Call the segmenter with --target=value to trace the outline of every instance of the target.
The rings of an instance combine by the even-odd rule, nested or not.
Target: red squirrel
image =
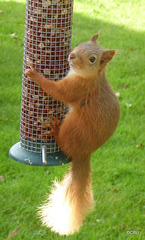
[[[67,157],[72,159],[71,166],[61,182],[55,182],[47,201],[41,208],[41,217],[43,224],[50,228],[61,235],[71,235],[79,230],[88,212],[93,208],[94,202],[91,185],[91,164],[90,166],[91,153],[93,152],[101,146],[113,135],[118,123],[120,115],[120,109],[118,101],[113,91],[106,78],[106,64],[112,59],[116,52],[116,50],[106,50],[99,46],[96,41],[100,33],[97,34],[93,35],[90,41],[78,45],[73,49],[68,58],[70,69],[66,77],[58,81],[52,81],[37,73],[32,67],[26,70],[25,73],[29,79],[36,82],[48,94],[58,100],[67,104],[70,108],[62,123],[54,117],[53,119],[49,119],[49,124],[45,123],[42,125],[45,127],[49,127],[50,131],[47,131],[43,134],[52,134],[55,138],[58,144]]]

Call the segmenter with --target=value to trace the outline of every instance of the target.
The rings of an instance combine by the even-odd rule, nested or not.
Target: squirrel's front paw
[[[25,70],[25,74],[28,78],[29,80],[36,81],[37,83],[37,79],[39,75],[34,69],[35,68],[31,67],[30,68]]]

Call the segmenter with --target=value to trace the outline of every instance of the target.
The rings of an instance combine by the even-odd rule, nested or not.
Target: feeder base
[[[9,156],[14,160],[20,163],[33,166],[53,166],[62,165],[70,162],[70,159],[67,159],[66,157],[61,151],[53,153],[46,154],[46,158],[47,160],[44,164],[42,161],[42,154],[40,153],[36,153],[28,151],[25,150],[21,148],[20,142],[18,142],[10,148],[9,152]]]

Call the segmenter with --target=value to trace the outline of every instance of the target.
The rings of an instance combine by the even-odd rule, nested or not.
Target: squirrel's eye
[[[95,62],[96,58],[94,57],[90,57],[90,59],[89,59],[91,63]]]

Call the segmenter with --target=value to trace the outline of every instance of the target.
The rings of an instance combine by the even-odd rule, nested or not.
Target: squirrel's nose
[[[75,57],[77,56],[73,53],[71,53],[70,56],[70,60],[77,58]]]

